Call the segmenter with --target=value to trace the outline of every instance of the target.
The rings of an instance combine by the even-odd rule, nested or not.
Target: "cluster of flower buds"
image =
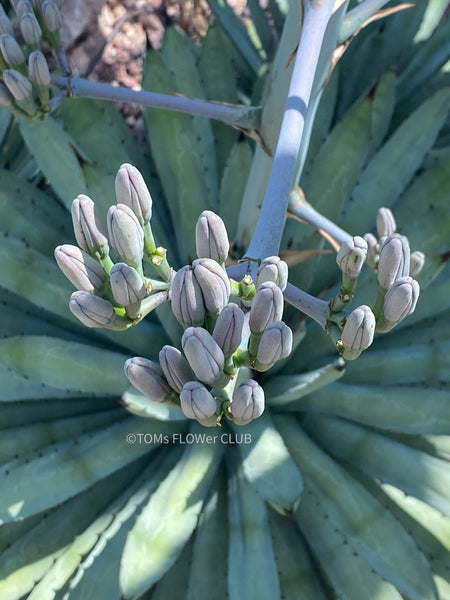
[[[264,393],[262,388],[253,378],[238,383],[239,367],[246,367],[264,372],[279,360],[288,356],[292,348],[292,331],[281,321],[283,310],[283,291],[287,284],[287,265],[277,257],[269,257],[260,264],[255,285],[248,274],[241,283],[230,280],[225,269],[229,248],[228,236],[222,218],[210,211],[204,211],[198,219],[195,232],[197,259],[177,271],[172,280],[170,294],[172,312],[184,329],[181,341],[181,350],[171,346],[164,346],[159,355],[159,365],[140,356],[127,361],[125,371],[132,384],[152,400],[177,404],[188,418],[194,419],[206,426],[216,426],[224,416],[242,425],[260,416],[264,410]]]
[[[80,195],[72,202],[72,219],[77,246],[66,244],[55,248],[55,256],[58,266],[77,290],[72,294],[69,305],[71,311],[86,327],[103,327],[115,330],[126,329],[137,322],[152,310],[168,299],[171,274],[171,269],[161,257],[166,255],[164,249],[154,247],[154,241],[150,226],[152,199],[140,172],[133,165],[123,164],[116,177],[116,194],[117,204],[110,207],[107,218],[107,231],[103,226],[94,202],[87,195]],[[146,256],[162,278],[154,279],[145,276],[142,259]],[[115,265],[110,256],[110,246],[116,253],[118,260]],[[158,258],[155,264],[153,251]]]
[[[408,238],[396,232],[396,222],[391,210],[387,208],[380,208],[377,214],[376,223],[378,241],[372,233],[364,236],[368,244],[371,265],[377,270],[378,296],[374,309],[376,317],[376,331],[387,332],[414,311],[420,291],[419,284],[413,279],[421,270],[425,261],[425,255],[419,251],[411,252]]]
[[[41,51],[42,41],[50,48],[55,50],[61,47],[60,37],[61,19],[60,9],[62,5],[62,0],[19,0],[13,3],[15,7],[15,16],[12,22],[0,4],[0,106],[7,108],[18,116],[31,118],[50,111],[50,73],[46,58]]]
[[[240,373],[254,370],[264,372],[278,361],[287,357],[292,349],[292,331],[282,320],[284,303],[283,292],[287,284],[287,264],[278,257],[268,257],[260,263],[255,284],[248,273],[240,283],[228,278],[225,265],[229,250],[228,236],[222,219],[211,211],[204,211],[198,219],[195,231],[197,258],[174,273],[167,262],[165,249],[156,246],[150,224],[152,213],[152,199],[140,172],[128,163],[119,168],[115,183],[117,203],[108,209],[107,228],[103,227],[94,203],[88,196],[80,195],[72,203],[72,219],[77,246],[65,245],[56,247],[55,258],[62,271],[77,289],[70,298],[70,310],[86,326],[121,330],[132,326],[163,302],[170,300],[173,314],[184,330],[179,348],[167,345],[160,350],[158,363],[143,357],[130,358],[125,365],[125,373],[132,384],[152,401],[163,402],[179,407],[188,418],[194,419],[206,426],[216,426],[224,416],[243,426],[264,412],[264,391],[254,379],[242,379]],[[158,274],[160,279],[150,279],[144,271],[143,260],[146,256]],[[115,252],[118,260],[114,265],[109,248]]]
[[[372,233],[365,234],[363,238],[356,235],[350,242],[343,242],[337,256],[337,262],[343,274],[343,282],[341,293],[332,304],[332,310],[338,314],[344,302],[350,300],[364,262],[375,269],[377,275],[378,295],[373,308],[363,305],[357,308],[340,322],[340,331],[336,344],[343,357],[351,360],[355,358],[372,343],[375,331],[387,332],[414,311],[419,293],[419,284],[413,278],[423,268],[425,257],[421,251],[411,253],[408,239],[404,236],[396,233],[396,221],[390,208],[380,208],[375,219],[378,238]]]

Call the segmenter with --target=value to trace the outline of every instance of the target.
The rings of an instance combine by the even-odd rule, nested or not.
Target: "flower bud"
[[[159,354],[159,360],[165,376],[171,388],[180,394],[185,384],[194,379],[194,375],[186,359],[178,349],[172,346],[166,345],[161,350]]]
[[[11,69],[3,71],[3,79],[5,84],[11,93],[17,101],[21,102],[25,101],[31,97],[32,91],[32,86],[29,80],[17,71]]]
[[[12,103],[14,99],[12,95],[8,89],[3,83],[4,82],[0,82],[0,106],[3,107],[8,108]]]
[[[343,274],[352,279],[356,279],[360,273],[367,256],[368,249],[368,245],[365,239],[359,236],[355,236],[352,240],[343,242],[336,256],[336,261]]]
[[[77,243],[82,249],[92,256],[96,256],[99,258],[104,258],[108,255],[109,249],[108,242],[95,205],[93,201],[86,195],[80,194],[72,203],[71,211],[74,231]]]
[[[378,271],[377,276],[379,285],[384,289],[388,289],[393,285],[396,280],[409,274],[410,262],[410,251],[408,239],[404,236],[397,234],[393,234],[385,239],[380,249],[378,265]]]
[[[252,333],[262,333],[270,323],[281,320],[283,309],[283,295],[281,290],[275,283],[268,281],[259,286],[253,299],[250,312],[249,325]]]
[[[57,5],[51,0],[45,0],[41,6],[41,10],[42,18],[44,25],[49,32],[54,32],[58,31],[61,27],[61,15]]]
[[[203,299],[202,293],[199,285],[194,277],[192,268],[188,265],[177,271],[172,280],[171,291],[171,302],[172,310],[176,318],[184,327],[199,326],[203,324],[206,312]]]
[[[236,304],[231,303],[223,308],[217,320],[212,334],[214,339],[222,350],[226,357],[231,356],[237,349],[241,342],[244,323],[244,313]]]
[[[264,259],[259,267],[257,275],[256,284],[257,289],[263,282],[272,281],[283,291],[284,291],[287,285],[288,275],[288,267],[286,262],[282,260],[277,256],[272,256]]]
[[[192,268],[194,277],[200,287],[205,308],[208,313],[214,316],[218,316],[220,312],[228,302],[231,291],[229,279],[225,271],[216,261],[206,258],[201,258],[193,261]]]
[[[133,212],[128,206],[119,203],[110,207],[107,216],[107,224],[110,243],[125,263],[136,268],[141,268],[144,248],[144,232],[137,218]]]
[[[12,67],[18,67],[25,63],[25,57],[23,52],[20,46],[16,40],[12,35],[8,34],[4,34],[0,36],[0,48],[3,56],[6,62]]]
[[[366,233],[363,237],[366,242],[368,247],[367,256],[367,261],[371,266],[375,266],[378,256],[378,242],[376,237],[371,233]]]
[[[152,213],[152,199],[149,191],[141,174],[137,168],[127,163],[123,163],[120,168],[115,179],[115,189],[117,202],[128,206],[133,212],[137,218],[142,227],[151,219]]]
[[[217,422],[217,404],[211,393],[200,383],[196,381],[186,382],[180,395],[181,407],[182,411],[188,418],[195,419],[205,426],[215,426]]]
[[[19,0],[16,7],[16,14],[18,19],[20,20],[24,14],[29,13],[33,13],[33,7],[29,0]]]
[[[384,318],[390,323],[396,324],[414,312],[420,292],[420,287],[417,281],[408,276],[398,279],[388,291],[385,296],[383,311]]]
[[[239,425],[245,425],[262,415],[264,411],[265,401],[263,388],[255,381],[250,379],[243,382],[235,392],[230,406],[230,410],[233,417],[234,422]]]
[[[100,264],[85,252],[76,246],[65,244],[56,248],[54,253],[57,264],[69,281],[79,290],[91,293],[103,289],[107,280],[106,274]]]
[[[42,32],[34,13],[31,12],[23,14],[20,20],[20,27],[22,34],[24,40],[26,44],[31,46],[35,46],[39,45],[42,36]]]
[[[395,232],[396,228],[396,223],[392,211],[388,208],[383,207],[378,210],[376,220],[377,233],[380,238],[390,236]]]
[[[29,55],[28,64],[29,79],[35,84],[39,86],[50,86],[51,79],[48,64],[46,59],[42,52],[38,51],[34,51]]]
[[[164,402],[171,396],[171,390],[159,365],[152,361],[142,357],[134,357],[126,361],[124,368],[125,374],[133,386],[150,399],[157,402]]]
[[[115,315],[114,307],[110,302],[92,294],[84,291],[77,291],[72,294],[69,305],[71,312],[86,326],[91,328],[96,327],[105,327],[109,325],[113,322]]]
[[[414,251],[410,256],[410,263],[409,276],[414,277],[419,274],[423,267],[425,262],[425,254],[420,251]]]
[[[271,366],[276,362],[281,359],[288,357],[292,350],[293,335],[291,330],[283,321],[277,321],[268,325],[262,335],[258,349],[257,356],[257,361],[262,365]],[[258,369],[259,370],[268,370],[266,369]]]
[[[224,354],[214,339],[208,331],[200,327],[189,327],[184,333],[182,337],[182,348],[190,366],[199,380],[209,385],[220,387],[227,383],[228,377],[224,375],[223,371],[224,365]]]
[[[225,263],[229,250],[229,242],[227,232],[223,220],[212,211],[206,210],[201,213],[197,222],[195,231],[196,239],[196,249],[198,257],[211,259],[221,264]]]
[[[11,22],[7,16],[0,15],[0,34],[8,34],[12,36],[14,35],[14,30]]]
[[[342,354],[344,358],[351,360],[358,357],[361,352],[366,349],[372,344],[375,330],[376,323],[375,316],[370,308],[366,304],[354,309],[348,317],[344,326],[341,336],[341,341],[344,347]]]
[[[125,307],[132,305],[140,301],[148,294],[142,276],[133,268],[124,263],[117,263],[112,268],[110,272],[110,281],[112,293],[115,300],[121,305]]]

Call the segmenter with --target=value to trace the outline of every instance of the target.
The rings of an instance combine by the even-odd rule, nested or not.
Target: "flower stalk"
[[[52,79],[53,85],[66,91],[67,95],[71,97],[80,97],[100,99],[116,102],[125,102],[154,108],[158,108],[218,120],[243,130],[257,130],[261,108],[255,107],[226,105],[213,102],[163,94],[154,92],[134,90],[126,88],[118,87],[77,77],[64,77],[53,74]]]
[[[268,256],[278,254],[285,222],[290,195],[296,172],[297,162],[302,140],[307,112],[314,80],[327,25],[334,6],[334,0],[318,3],[304,2],[304,17],[302,33],[296,54],[294,68],[272,167],[258,220],[247,252],[248,256],[264,259]]]

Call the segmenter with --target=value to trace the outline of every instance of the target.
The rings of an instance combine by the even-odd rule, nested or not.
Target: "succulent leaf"
[[[250,597],[254,595],[262,600],[280,600],[280,590],[275,559],[272,542],[268,525],[268,511],[262,499],[251,484],[247,482],[241,468],[231,470],[229,477],[228,502],[229,536],[228,581],[229,596],[231,600]]]
[[[21,132],[28,147],[35,157],[40,168],[50,182],[53,188],[65,206],[69,209],[73,199],[87,188],[86,181],[79,163],[76,144],[72,138],[55,119],[49,117],[44,122],[28,121],[20,121]]]
[[[242,466],[245,476],[263,498],[267,501],[277,510],[282,513],[289,512],[302,492],[303,484],[301,473],[290,456],[281,436],[275,427],[267,411],[264,415],[248,424],[243,431],[239,426],[233,428],[237,435],[243,432],[250,435],[252,443],[248,444],[243,443],[238,446],[242,457]]]
[[[123,596],[127,599],[136,598],[152,586],[172,565],[188,540],[195,526],[217,466],[217,461],[223,449],[220,444],[202,445],[191,444],[184,452],[178,463],[161,483],[140,515],[127,539],[121,564],[120,581]],[[192,434],[199,433],[203,428],[194,425],[191,430]],[[163,522],[160,515],[164,515]]]
[[[296,424],[280,417],[275,422],[284,435],[287,445],[295,460],[302,470],[306,481],[304,498],[308,498],[308,489],[312,490],[329,518],[330,525],[336,527],[341,535],[347,539],[350,546],[384,579],[392,584],[392,594],[397,588],[418,600],[425,598],[438,598],[429,566],[409,535],[397,522],[390,512],[384,508],[369,492],[309,439]],[[297,512],[299,526],[303,526],[301,515]],[[384,545],[388,536],[390,541],[389,546]],[[403,559],[408,555],[408,561]],[[303,504],[301,498],[299,506]]]

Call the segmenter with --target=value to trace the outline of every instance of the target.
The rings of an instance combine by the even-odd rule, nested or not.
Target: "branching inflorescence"
[[[151,401],[164,402],[181,409],[186,416],[206,426],[215,426],[225,417],[243,426],[264,412],[264,390],[251,373],[265,372],[292,352],[293,332],[283,321],[284,293],[288,283],[288,266],[277,256],[242,259],[259,263],[255,282],[248,271],[240,282],[230,278],[225,270],[230,246],[223,219],[211,211],[205,211],[199,216],[195,231],[197,259],[175,272],[169,265],[164,248],[156,246],[151,227],[152,199],[140,171],[128,163],[119,169],[116,179],[116,204],[109,208],[106,232],[100,221],[94,202],[85,195],[78,196],[72,204],[72,219],[78,247],[65,245],[56,248],[55,257],[60,268],[78,290],[71,295],[70,306],[72,312],[86,327],[104,327],[115,330],[124,330],[138,323],[150,312],[166,301],[170,301],[173,315],[185,330],[180,340],[174,340],[182,349],[167,344],[159,352],[159,364],[144,357],[130,358],[125,365],[125,372],[131,383]],[[349,361],[356,358],[371,345],[375,331],[386,332],[414,311],[420,287],[412,277],[424,262],[423,254],[415,252],[411,261],[408,238],[395,233],[396,226],[391,210],[382,207],[377,214],[378,241],[373,234],[352,237],[343,232],[336,260],[342,274],[342,286],[337,296],[329,302],[313,299],[320,304],[316,318],[321,323],[323,304],[327,306],[326,330],[332,337],[340,354]],[[378,295],[373,308],[362,304],[349,314],[344,311],[353,297],[358,279],[365,261],[377,271]],[[291,210],[304,218],[301,207],[291,203]],[[155,278],[147,276],[147,263],[153,267]],[[114,263],[110,255],[110,246],[119,260]],[[314,303],[307,313],[314,317]]]
[[[377,217],[378,240],[372,233],[353,237],[314,210],[291,187],[298,175],[297,163],[303,142],[304,127],[326,29],[333,12],[333,3],[306,3],[303,27],[268,185],[246,256],[227,272],[229,241],[223,220],[211,210],[200,214],[195,231],[197,259],[174,272],[167,260],[166,249],[156,244],[151,227],[152,199],[141,173],[127,162],[120,167],[115,182],[117,203],[109,208],[106,230],[101,223],[93,200],[82,193],[72,203],[73,226],[78,246],[64,245],[56,247],[56,262],[77,290],[71,295],[70,310],[86,326],[126,331],[163,303],[170,301],[173,315],[185,330],[181,338],[172,340],[175,345],[162,347],[158,364],[140,356],[127,360],[124,370],[131,383],[152,401],[165,402],[180,408],[186,416],[208,426],[218,425],[224,416],[243,426],[264,412],[264,391],[251,373],[263,373],[292,353],[293,331],[282,321],[285,300],[317,321],[333,339],[341,356],[352,361],[372,344],[375,331],[387,332],[415,310],[420,287],[413,277],[425,262],[422,252],[410,253],[408,238],[395,232],[396,224],[390,208],[380,208]],[[66,95],[82,90],[80,95],[115,98],[110,85],[97,90],[95,83],[73,77],[60,42],[61,2],[19,0],[15,5],[16,17],[14,26],[2,8],[0,12],[0,104],[22,118],[42,118],[57,107]],[[342,274],[342,287],[331,301],[318,299],[288,283],[287,264],[277,256],[287,210],[317,228],[331,240],[337,251],[337,264]],[[246,130],[255,128],[258,109],[215,104],[183,98],[183,105],[176,105],[167,97],[166,107],[221,120]],[[347,312],[365,262],[377,272],[378,294],[372,306],[362,305]],[[51,76],[46,59],[40,48],[42,41],[52,50],[62,75]],[[137,101],[164,107],[164,95],[135,91]],[[143,258],[154,268],[153,277],[149,276]],[[302,60],[304,45],[308,46],[307,61]],[[115,263],[110,256],[110,248],[116,253]],[[52,96],[55,86],[63,91]],[[239,273],[236,281],[229,276]]]

